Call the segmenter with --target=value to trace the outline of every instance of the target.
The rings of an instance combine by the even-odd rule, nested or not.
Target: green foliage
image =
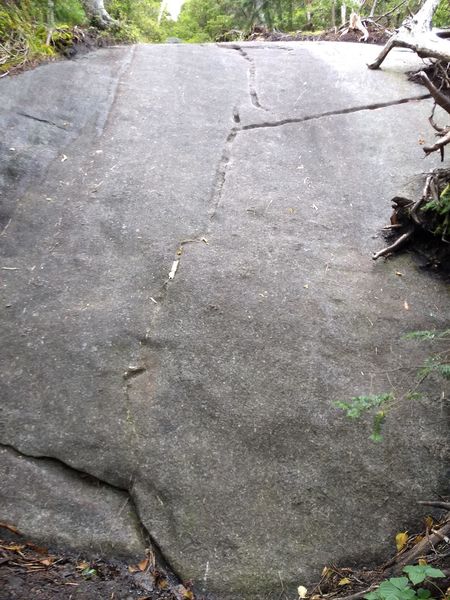
[[[54,10],[55,20],[57,24],[65,24],[71,26],[84,24],[86,21],[86,15],[83,6],[79,0],[66,0],[62,1],[56,1]]]
[[[158,16],[160,8],[160,0],[110,0],[105,4],[111,16],[119,22],[119,25],[112,29],[115,38],[121,41],[134,42],[138,41],[155,42],[163,41],[163,31],[158,25]]]
[[[450,379],[450,364],[442,361],[441,355],[436,355],[430,357],[426,359],[424,366],[418,371],[418,375],[420,379],[422,379],[433,373],[437,374],[445,379]]]
[[[433,25],[436,27],[448,27],[450,24],[450,9],[448,0],[441,0],[441,1],[434,15],[433,20]]]
[[[48,0],[6,0],[0,8],[0,72],[5,72],[33,61],[55,55],[56,49],[70,43],[71,34],[67,27],[79,24],[83,24],[86,20],[86,16],[80,0],[54,0],[54,13],[48,12]]]
[[[215,41],[219,39],[233,39],[240,30],[244,35],[257,25],[261,25],[271,29],[290,32],[299,31],[323,30],[331,27],[335,22],[339,26],[341,5],[346,4],[348,16],[352,9],[361,11],[360,4],[354,0],[295,0],[186,0],[177,23],[166,21],[162,28],[166,36],[174,36],[189,42]],[[398,8],[382,22],[390,27],[398,26],[409,13],[418,9],[420,5],[420,0],[410,0],[410,2]],[[450,17],[448,7],[448,0],[442,0],[435,16],[434,24],[441,26],[450,24]],[[396,8],[399,0],[378,0],[377,13],[381,15]],[[373,2],[369,2],[362,11],[362,15],[367,15]]]
[[[373,430],[370,439],[375,442],[380,442],[382,439],[382,427],[385,421],[386,417],[386,413],[383,411],[378,411],[373,418]]]
[[[425,204],[422,210],[425,211],[430,211],[434,213],[438,222],[434,231],[434,235],[439,235],[446,239],[450,234],[450,184],[448,184],[441,193],[437,200],[432,200]]]
[[[432,578],[442,578],[446,575],[439,569],[432,567],[428,565],[410,565],[403,568],[403,572],[407,574],[412,584],[416,585],[423,582],[427,577]]]
[[[409,565],[404,568],[402,572],[406,573],[407,577],[396,577],[383,581],[379,586],[377,590],[370,592],[363,597],[367,600],[432,600],[430,591],[423,588],[415,589],[413,587],[429,578],[442,578],[446,575],[439,569],[434,568],[428,565]]]
[[[408,390],[401,398],[397,398],[391,393],[386,393],[357,396],[345,401],[336,401],[332,403],[344,412],[346,417],[352,420],[357,420],[369,413],[373,415],[372,432],[370,439],[375,442],[380,442],[382,438],[382,429],[388,412],[392,407],[394,403],[403,399],[412,401],[419,400],[423,397],[421,392],[416,389],[429,375],[435,375],[446,380],[450,380],[450,349],[448,345],[450,338],[450,329],[439,331],[416,331],[405,334],[404,339],[419,341],[427,341],[433,343],[444,342],[444,348],[425,359],[423,366],[417,370],[418,381],[414,389]]]
[[[405,340],[406,339],[417,340],[436,340],[450,338],[450,329],[439,331],[434,330],[416,331],[410,332],[403,336]]]
[[[353,419],[358,419],[367,412],[375,408],[379,408],[394,399],[393,394],[391,393],[383,393],[383,394],[352,397],[349,401],[338,401],[334,402],[335,406],[343,410],[348,418]]]
[[[102,35],[109,40],[112,36],[118,43],[138,43],[141,39],[141,32],[134,24],[125,22],[120,22],[116,25],[112,25],[108,30],[102,32]]]
[[[349,419],[359,419],[365,414],[369,412],[374,412],[373,416],[373,426],[372,433],[370,437],[374,442],[378,442],[382,440],[382,427],[385,421],[386,415],[385,409],[388,404],[394,400],[394,395],[391,393],[383,393],[381,394],[354,397],[347,401],[335,401],[334,405],[344,411],[346,415]],[[377,410],[375,413],[373,409],[379,409],[383,406],[383,410]]]
[[[23,0],[17,3],[7,2],[0,8],[0,72],[6,72],[12,68],[33,60],[40,56],[51,56],[55,51],[45,43],[47,34],[46,21],[46,14],[43,1]]]

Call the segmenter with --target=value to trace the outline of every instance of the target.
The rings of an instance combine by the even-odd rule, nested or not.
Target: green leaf
[[[432,567],[428,565],[407,565],[403,570],[408,576],[413,585],[417,585],[426,579],[427,577],[432,578],[442,578],[446,575],[439,569]]]
[[[406,590],[409,586],[409,580],[405,577],[399,577],[395,578],[391,578],[381,583],[379,587],[380,592],[391,593],[396,593],[400,590]]]
[[[426,565],[410,565],[403,568],[403,572],[407,574],[411,582],[415,585],[425,580],[426,576]]]
[[[450,364],[446,363],[441,363],[443,364],[436,365],[435,370],[438,373],[444,378],[446,379],[450,379]]]
[[[402,590],[406,589],[409,585],[408,579],[405,577],[399,577],[395,578],[391,578],[387,581],[395,587],[400,590]]]
[[[430,591],[423,588],[419,588],[417,591],[417,596],[419,599],[420,600],[427,600],[430,598],[431,594],[431,592]]]
[[[444,578],[446,577],[445,573],[441,570],[427,565],[425,568],[426,568],[426,575],[427,577],[436,578]]]
[[[413,401],[420,400],[423,398],[423,394],[419,392],[415,392],[411,391],[406,394],[406,399]]]
[[[364,599],[367,600],[380,600],[381,597],[380,596],[377,590],[372,592],[370,592],[365,595],[364,594]]]
[[[408,340],[412,339],[425,340],[430,340],[435,339],[437,331],[426,330],[424,331],[413,331],[408,333],[403,336],[403,338]]]
[[[381,407],[381,406],[394,399],[393,393],[384,393],[380,394],[353,397],[348,401],[338,401],[334,402],[335,406],[343,410],[348,418],[353,419],[359,418],[366,412],[372,409]]]

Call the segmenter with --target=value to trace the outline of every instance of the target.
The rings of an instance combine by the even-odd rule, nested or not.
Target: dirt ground
[[[174,577],[156,565],[155,556],[150,552],[138,564],[130,565],[120,561],[111,561],[100,558],[88,560],[82,555],[42,548],[24,538],[14,526],[0,522],[0,600],[61,600],[203,600],[203,596],[194,594],[188,582],[179,585]],[[425,517],[423,525],[424,529],[419,533],[409,534],[405,531],[401,549],[389,561],[375,569],[364,567],[360,569],[341,567],[333,565],[323,567],[320,581],[308,592],[307,599],[359,600],[370,590],[375,589],[378,583],[391,576],[402,574],[402,565],[416,562],[420,559],[433,566],[442,569],[447,577],[431,583],[432,596],[446,600],[450,597],[450,541],[447,533],[450,527],[449,512],[442,518]],[[295,600],[282,591],[279,600]],[[426,582],[422,586],[427,587]]]
[[[121,561],[111,561],[100,558],[89,559],[80,554],[52,550],[41,547],[25,539],[12,525],[0,524],[0,600],[62,600],[100,600],[193,600],[193,595],[188,586],[180,585],[162,569],[155,566],[155,558],[151,552],[136,565],[131,565]]]

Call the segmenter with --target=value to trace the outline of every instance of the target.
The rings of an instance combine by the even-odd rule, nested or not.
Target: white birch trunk
[[[83,0],[87,14],[91,18],[101,27],[106,28],[111,25],[117,23],[109,14],[106,10],[104,6],[104,0]]]
[[[450,62],[450,41],[440,37],[432,31],[431,23],[433,15],[441,0],[425,0],[420,10],[411,18],[407,18],[399,29],[391,38],[382,50],[377,58],[372,64],[368,65],[371,69],[378,69],[392,48],[397,47],[409,48],[415,52],[422,58],[435,58],[446,62]]]

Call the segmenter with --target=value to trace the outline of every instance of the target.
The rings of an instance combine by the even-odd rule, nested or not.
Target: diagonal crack
[[[141,519],[138,507],[133,496],[133,487],[130,489],[113,484],[89,473],[78,469],[68,464],[59,458],[50,456],[27,454],[10,444],[0,443],[0,447],[11,451],[21,457],[28,458],[49,463],[58,464],[73,475],[84,479],[88,478],[92,481],[95,481],[104,486],[114,490],[126,493],[128,497],[128,504],[141,528],[144,535],[144,540],[152,546],[159,565],[178,583],[182,581],[181,577],[171,565],[163,553],[159,545],[149,532]]]
[[[422,95],[390,101],[364,105],[341,109],[338,109],[300,117],[287,118],[273,121],[267,121],[259,123],[251,123],[242,126],[242,131],[245,131],[262,128],[273,128],[289,124],[301,123],[313,120],[317,120],[326,117],[379,109],[418,101],[431,98],[431,94],[424,94]]]
[[[34,115],[25,112],[19,111],[18,110],[16,114],[17,114],[35,121],[53,126],[63,130],[67,132],[68,128],[53,121],[48,119],[38,117]]]

